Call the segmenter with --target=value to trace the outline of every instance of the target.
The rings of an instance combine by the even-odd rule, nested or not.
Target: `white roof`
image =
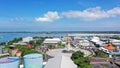
[[[77,65],[74,64],[72,60],[68,57],[64,56],[57,56],[57,57],[50,59],[49,60],[45,66],[45,68],[77,68]]]
[[[25,38],[34,38],[29,36],[27,37],[22,37]]]
[[[82,40],[78,41],[80,42],[83,43],[81,42],[85,43],[89,43],[89,41],[87,40]]]
[[[114,39],[110,39],[110,42],[120,42],[120,40]]]
[[[18,45],[18,44],[22,45],[26,45],[28,44],[23,42],[19,42],[17,43],[13,43],[14,45]]]
[[[45,38],[44,43],[57,43],[61,41],[61,39],[57,38],[54,38],[50,39],[46,39]]]
[[[120,42],[113,42],[112,44],[116,46],[120,46]]]
[[[91,40],[91,41],[96,42],[100,41],[100,38],[98,37],[93,37]]]
[[[94,43],[101,45],[99,46],[105,46],[105,42],[101,41],[99,41],[97,42]]]

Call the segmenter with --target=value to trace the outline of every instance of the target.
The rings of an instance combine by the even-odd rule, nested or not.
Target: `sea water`
[[[53,33],[49,34],[42,34],[28,33],[0,33],[0,38],[1,36],[0,41],[1,42],[6,42],[14,39],[15,38],[27,37],[31,36],[30,37],[40,36],[38,37],[59,37],[67,35],[64,33],[52,34]]]
[[[0,32],[0,42],[6,42],[14,39],[15,38],[26,37],[30,36],[33,37],[37,36],[42,37],[59,37],[66,36],[69,32],[70,34],[74,33],[78,33],[76,34],[81,33],[108,33],[108,34],[112,33],[116,34],[120,34],[120,32],[118,31],[57,31],[53,32],[52,33],[50,32],[44,32],[46,33],[42,32],[38,33],[37,32],[29,33],[31,32],[26,33],[22,33],[18,32],[19,33],[9,32],[11,33],[8,32],[4,33]]]

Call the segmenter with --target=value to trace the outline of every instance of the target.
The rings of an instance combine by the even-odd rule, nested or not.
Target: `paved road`
[[[54,49],[52,50],[51,50],[45,53],[48,55],[53,57],[60,56],[64,55],[65,56],[71,57],[72,53],[65,53],[62,51],[66,49]]]
[[[72,53],[65,53],[62,51],[66,49],[54,49],[52,50],[51,50],[45,53],[48,55],[53,57],[58,56],[64,55],[65,56],[71,57]],[[84,53],[85,55],[84,54],[85,57],[91,55],[91,52],[90,51],[78,48],[72,48],[72,50],[76,51],[80,51]]]
[[[80,51],[84,53],[84,57],[88,56],[92,54],[90,51],[84,49],[76,48],[72,48],[76,51]]]

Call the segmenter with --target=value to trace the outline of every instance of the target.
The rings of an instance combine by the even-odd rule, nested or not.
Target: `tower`
[[[71,40],[69,36],[68,35],[67,33],[66,41],[66,45],[67,51],[70,51],[71,49],[71,45],[70,44]]]

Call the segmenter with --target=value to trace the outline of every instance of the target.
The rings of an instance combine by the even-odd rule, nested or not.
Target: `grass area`
[[[108,58],[109,56],[109,55],[101,50],[97,50],[93,52],[95,52],[95,57]]]

